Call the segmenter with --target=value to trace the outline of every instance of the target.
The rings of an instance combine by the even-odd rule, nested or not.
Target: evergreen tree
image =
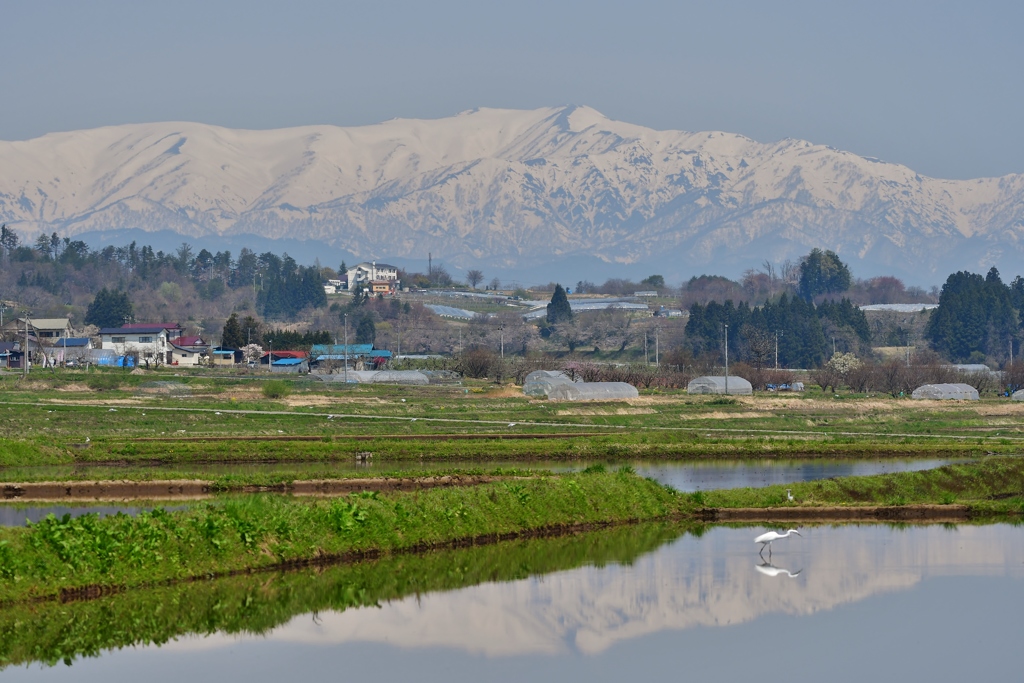
[[[866,316],[861,309],[853,305],[849,299],[844,298],[838,303],[831,301],[825,301],[817,309],[819,318],[829,318],[836,326],[849,328],[863,344],[871,344],[871,332]]]
[[[246,344],[246,337],[239,322],[238,317],[236,313],[232,313],[225,323],[221,339],[221,346],[226,348],[235,349],[242,349]]]
[[[554,324],[571,320],[573,315],[565,290],[560,284],[556,284],[551,301],[547,306],[547,323]]]
[[[836,253],[815,248],[800,263],[799,293],[805,299],[810,301],[820,294],[838,293],[846,291],[851,287],[851,274],[848,267],[841,261]]]
[[[940,293],[939,305],[932,313],[925,333],[935,349],[955,362],[966,362],[975,352],[1000,357],[1008,353],[1010,338],[1019,330],[1019,312],[1014,307],[1014,294],[1012,288],[1003,284],[997,270],[993,267],[985,278],[978,274],[962,271],[949,276]]]
[[[18,248],[20,241],[17,233],[12,229],[7,228],[6,223],[0,226],[0,255],[4,255],[9,256],[14,250]]]
[[[131,321],[134,317],[132,304],[126,292],[104,288],[99,291],[87,310],[84,320],[86,324],[95,325],[102,328],[120,327],[127,321]]]
[[[359,321],[356,327],[355,334],[356,343],[361,344],[373,344],[375,340],[376,329],[372,314],[365,314]]]
[[[250,344],[256,344],[261,346],[265,346],[262,331],[263,329],[260,321],[253,316],[248,315],[242,320],[240,325],[246,345]]]

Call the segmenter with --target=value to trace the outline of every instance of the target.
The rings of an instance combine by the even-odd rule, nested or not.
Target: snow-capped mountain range
[[[52,134],[26,141],[0,142],[0,220],[30,238],[42,230],[67,235],[124,229],[169,230],[191,238],[251,234],[274,239],[315,240],[366,258],[422,259],[428,252],[457,266],[510,269],[583,260],[682,277],[705,272],[733,274],[764,261],[798,257],[816,246],[835,250],[862,276],[895,271],[914,281],[941,281],[951,269],[983,269],[993,264],[1012,270],[1024,254],[1024,175],[968,180],[940,180],[921,176],[905,167],[794,139],[765,144],[732,133],[659,131],[608,119],[591,108],[572,106],[531,110],[480,109],[439,120],[397,120],[354,128],[321,125],[265,131],[237,130],[195,123],[134,124]]]

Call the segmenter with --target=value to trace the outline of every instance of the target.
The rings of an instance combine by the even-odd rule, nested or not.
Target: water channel
[[[639,461],[630,463],[640,475],[650,477],[684,492],[730,488],[767,486],[845,476],[865,475],[931,469],[955,461],[936,458],[920,459],[882,459],[860,460],[839,459],[785,460],[753,460],[690,462],[684,461]],[[378,471],[393,473],[405,470],[419,472],[465,467],[487,470],[513,467],[567,471],[581,469],[590,463],[567,463],[563,461],[485,462],[474,461],[468,464],[458,462],[438,463],[401,462],[367,466],[348,463],[220,465],[198,466],[189,474],[197,478],[211,478],[225,474],[290,472],[299,474],[306,470],[321,475],[328,470],[335,471],[340,476],[356,471],[367,473]],[[28,504],[13,500],[0,502],[0,526],[21,526],[27,521],[36,522],[49,514],[78,516],[89,512],[104,516],[117,513],[134,514],[150,508],[137,503],[84,505]],[[89,468],[90,479],[120,479],[124,473],[110,467]],[[58,468],[23,468],[22,472],[32,474],[34,478],[63,475],[69,472]],[[146,474],[151,478],[160,478],[158,468],[154,468]],[[4,476],[16,480],[18,472],[7,472]],[[172,478],[182,478],[179,473]]]
[[[919,681],[1012,680],[1019,675],[1019,623],[1024,604],[1024,527],[999,524],[984,526],[810,526],[774,548],[771,566],[761,560],[752,539],[763,527],[689,529],[667,525],[641,525],[567,538],[506,544],[313,571],[245,577],[129,593],[81,603],[0,609],[0,655],[16,663],[1,672],[10,681],[212,680],[278,681],[297,678],[330,680],[503,681],[743,680],[828,681],[902,680]],[[56,666],[40,664],[48,656]]]

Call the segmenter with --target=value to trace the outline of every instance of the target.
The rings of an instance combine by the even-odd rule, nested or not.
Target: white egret
[[[790,529],[784,535],[774,531],[767,532],[755,538],[753,542],[763,544],[758,554],[761,555],[766,545],[769,550],[769,557],[771,557],[771,544],[773,541],[788,537],[792,534],[801,535],[796,529]]]
[[[802,572],[802,569],[794,573],[786,569],[773,566],[772,564],[766,562],[766,563],[759,565],[755,565],[755,569],[766,576],[775,577],[785,573],[789,578],[794,578]]]
[[[791,492],[791,489],[786,489],[788,501],[793,502],[794,498]]]

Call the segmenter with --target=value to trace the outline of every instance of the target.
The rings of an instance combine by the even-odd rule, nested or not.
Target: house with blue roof
[[[286,373],[309,374],[309,360],[305,358],[291,357],[286,357],[273,361],[270,365],[270,371],[273,373]]]
[[[387,350],[375,349],[372,344],[318,344],[311,347],[310,357],[315,365],[330,362],[347,362],[355,367],[371,365],[378,368],[392,359],[392,352]]]

